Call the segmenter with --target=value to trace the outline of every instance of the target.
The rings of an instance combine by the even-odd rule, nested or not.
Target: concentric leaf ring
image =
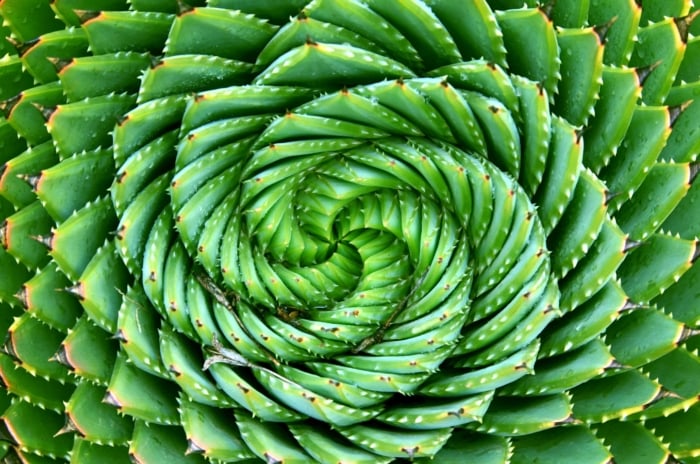
[[[275,10],[237,0],[162,2],[103,0],[90,12],[64,0],[34,7],[24,0],[4,0],[0,12],[10,29],[2,31],[14,48],[0,63],[0,75],[12,77],[10,88],[1,90],[0,145],[5,163],[0,180],[1,262],[13,277],[0,290],[8,336],[2,360],[4,422],[14,441],[4,453],[54,456],[84,462],[181,460],[295,462],[389,462],[396,459],[477,460],[488,454],[494,462],[558,461],[564,455],[591,463],[655,456],[693,462],[700,444],[686,435],[698,413],[699,390],[687,383],[700,374],[697,346],[698,305],[693,303],[700,214],[695,200],[698,148],[694,19],[698,12],[689,3],[565,2],[516,8],[508,1],[447,2],[438,0],[401,2],[342,0],[289,1]],[[635,450],[620,441],[618,427],[640,444]],[[93,405],[100,418],[85,414]]]

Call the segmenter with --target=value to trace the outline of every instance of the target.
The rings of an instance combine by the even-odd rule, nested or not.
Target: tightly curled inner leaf
[[[696,160],[699,149],[697,8],[688,1],[538,2],[326,0],[257,3],[240,0],[99,2],[0,0],[6,56],[0,62],[0,117],[1,315],[7,337],[0,361],[0,410],[10,440],[0,451],[8,459],[31,460],[43,456],[75,462],[392,462],[562,462],[695,462],[700,454],[697,260],[700,217]]]

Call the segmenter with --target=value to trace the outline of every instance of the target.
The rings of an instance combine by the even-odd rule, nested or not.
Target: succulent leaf
[[[6,335],[0,354],[0,459],[10,462],[151,463],[471,462],[498,463],[697,462],[700,457],[700,259],[700,185],[697,160],[700,149],[700,10],[689,0],[292,0],[268,3],[254,0],[0,0],[0,299],[0,323]]]

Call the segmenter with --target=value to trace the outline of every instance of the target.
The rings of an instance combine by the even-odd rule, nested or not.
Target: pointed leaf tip
[[[689,38],[691,25],[698,16],[700,16],[700,10],[697,10],[683,17],[675,18],[674,21],[678,29],[681,40],[685,43],[687,43]]]
[[[605,44],[607,40],[608,34],[611,28],[617,21],[619,17],[618,15],[615,15],[607,22],[593,27],[594,32],[598,35],[601,44]]]

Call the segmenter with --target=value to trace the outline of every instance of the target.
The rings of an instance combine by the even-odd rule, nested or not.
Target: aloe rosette
[[[4,164],[0,180],[0,318],[7,337],[0,358],[0,409],[5,428],[1,451],[8,462],[201,462],[368,463],[412,460],[418,462],[700,462],[700,304],[699,283],[700,183],[695,181],[700,143],[700,44],[692,1],[562,0],[546,4],[505,0],[328,0],[269,2],[222,0],[179,2],[172,0],[1,0],[5,57],[0,62],[0,155]]]

